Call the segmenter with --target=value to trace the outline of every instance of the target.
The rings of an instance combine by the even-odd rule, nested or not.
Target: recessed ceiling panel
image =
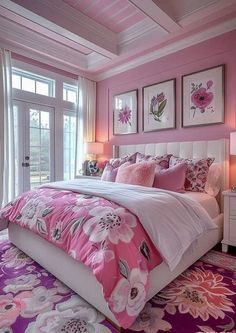
[[[146,16],[136,8],[127,0],[78,0],[62,0],[66,3],[89,17],[93,19],[97,22],[103,25],[114,32],[121,32],[132,26],[137,23],[143,20]]]

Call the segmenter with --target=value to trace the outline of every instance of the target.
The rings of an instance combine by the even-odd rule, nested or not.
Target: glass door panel
[[[19,188],[19,193],[33,188],[44,183],[49,182],[54,180],[54,126],[53,128],[54,120],[54,109],[49,107],[27,103],[26,102],[14,101],[14,113],[16,120],[15,131],[15,135],[17,142],[16,144],[17,158],[16,158],[20,176],[18,182],[23,184],[17,184]]]

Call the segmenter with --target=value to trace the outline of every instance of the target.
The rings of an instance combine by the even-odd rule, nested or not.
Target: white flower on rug
[[[16,247],[12,246],[2,255],[1,261],[1,265],[7,268],[10,268],[19,269],[25,266],[26,265],[33,263],[34,261],[23,252]]]
[[[4,328],[0,328],[0,333],[13,333],[12,329],[9,327],[2,327]]]
[[[37,285],[41,282],[40,281],[35,274],[29,274],[27,275],[22,275],[15,278],[5,280],[4,283],[6,285],[3,289],[4,292],[7,293],[9,292],[16,293],[20,291],[27,290],[31,290]]]
[[[66,294],[71,292],[73,291],[69,288],[59,280],[57,278],[53,283],[54,287],[56,288],[58,293],[62,294]]]
[[[42,286],[39,287],[37,287],[31,291],[27,291],[23,292],[16,296],[17,300],[24,304],[25,308],[21,311],[21,316],[25,318],[31,318],[42,312],[50,311],[54,307],[54,303],[60,302],[63,297],[64,296],[58,295],[57,294],[57,290],[56,288],[48,289]]]
[[[26,203],[21,210],[21,215],[20,219],[23,225],[28,225],[30,229],[31,228],[34,227],[37,223],[38,218],[40,220],[52,210],[48,207],[48,205],[52,200],[52,198],[41,196],[39,197],[33,198],[26,202]]]
[[[106,327],[100,324],[99,323],[105,319],[101,314],[87,303],[83,301],[77,296],[74,295],[67,301],[56,305],[56,310],[44,313],[38,315],[35,322],[29,324],[25,332],[26,333],[43,333],[47,332],[54,333],[72,333],[76,332],[91,333],[99,332],[100,333],[111,333],[111,331]]]
[[[108,207],[95,207],[89,212],[93,217],[84,223],[83,228],[84,232],[89,236],[89,240],[93,242],[102,242],[108,238],[110,242],[117,245],[120,240],[126,243],[130,242],[134,234],[133,229],[136,225],[136,217],[124,209],[120,207],[116,208]]]
[[[134,267],[131,271],[128,277],[120,279],[112,293],[109,304],[114,312],[118,313],[122,312],[126,310],[129,316],[133,316],[138,315],[145,305],[146,301],[146,292],[145,287],[147,280],[148,272]]]
[[[146,305],[137,318],[135,322],[130,329],[134,331],[143,331],[146,333],[156,333],[160,331],[169,331],[172,327],[170,323],[162,319],[164,315],[164,310],[160,308],[156,308],[151,305],[150,303],[146,303]]]

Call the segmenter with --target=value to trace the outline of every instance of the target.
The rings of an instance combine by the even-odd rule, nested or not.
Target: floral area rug
[[[0,333],[109,333],[115,333],[119,332],[101,314],[39,265],[7,241],[1,241],[0,246]],[[161,332],[181,333],[216,332],[236,333],[236,257],[213,251],[211,251],[193,265],[148,302],[131,329],[125,330],[125,333],[138,332],[152,333]]]

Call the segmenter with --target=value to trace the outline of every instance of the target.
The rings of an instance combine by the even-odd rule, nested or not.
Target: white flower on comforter
[[[67,301],[56,305],[56,310],[44,313],[38,315],[35,322],[29,324],[25,332],[26,333],[42,333],[46,332],[55,333],[71,333],[76,332],[93,333],[97,332],[102,333],[111,333],[111,331],[106,327],[98,323],[104,320],[103,316],[87,303],[82,300],[77,296],[73,296]]]
[[[134,316],[138,315],[145,305],[146,301],[146,292],[145,287],[147,280],[148,272],[134,267],[131,271],[127,279],[123,277],[117,284],[111,295],[110,302],[113,311],[118,313],[122,312],[126,310],[129,316]]]
[[[110,242],[117,245],[120,240],[126,243],[129,243],[133,237],[134,233],[132,229],[136,226],[136,217],[121,207],[116,208],[108,207],[95,207],[89,212],[93,217],[83,224],[83,228],[84,232],[89,236],[89,240],[93,242],[102,242],[108,238]]]
[[[22,224],[28,225],[30,229],[31,228],[35,225],[36,225],[38,219],[42,220],[43,215],[44,216],[52,210],[48,208],[48,203],[53,200],[52,199],[47,197],[46,199],[43,195],[39,197],[30,199],[24,206],[21,211],[21,217]]]

